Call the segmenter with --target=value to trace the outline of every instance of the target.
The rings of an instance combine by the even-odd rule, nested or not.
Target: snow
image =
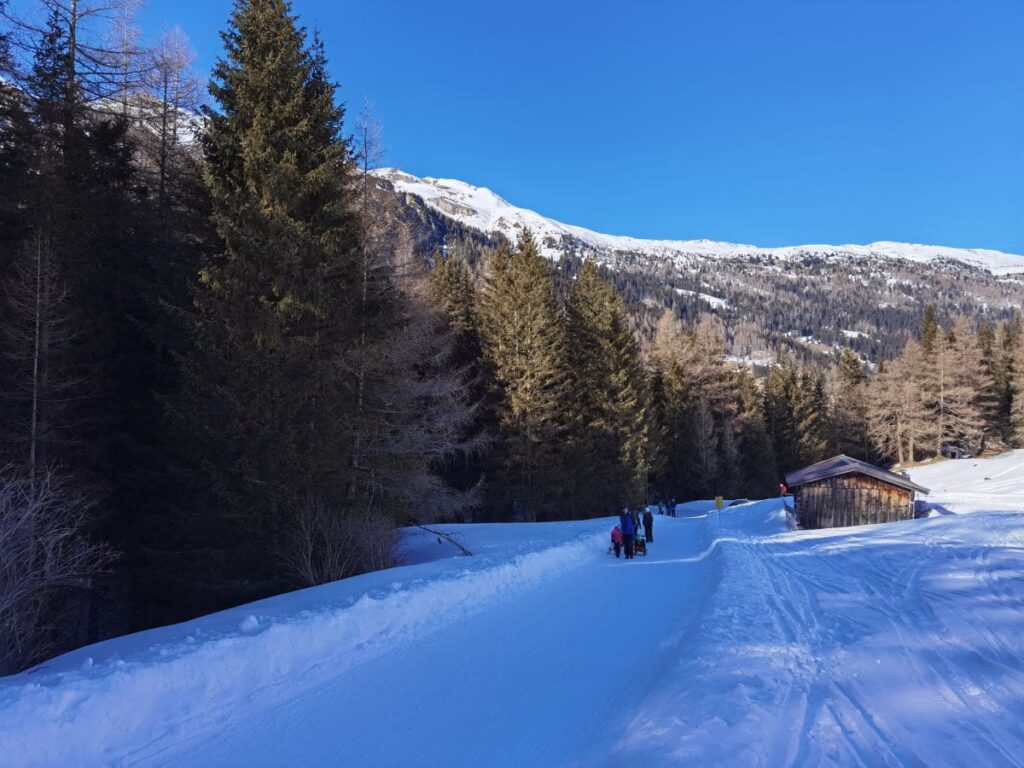
[[[908,473],[913,480],[932,491],[924,500],[939,504],[959,514],[981,510],[998,511],[1024,511],[1024,449],[1017,449],[992,458],[978,459],[942,460],[934,463],[909,469]]]
[[[845,338],[850,339],[855,339],[860,338],[871,339],[870,335],[861,331],[850,330],[846,329],[841,329],[841,333]]]
[[[724,357],[726,361],[737,365],[746,367],[759,366],[763,367],[772,365],[775,361],[775,355],[771,352],[762,350],[758,350],[746,355],[728,355]]]
[[[633,252],[685,262],[703,258],[773,258],[785,261],[797,261],[807,258],[858,260],[868,258],[925,263],[955,262],[987,270],[997,277],[1024,273],[1024,257],[986,249],[967,249],[884,241],[861,245],[852,244],[840,245],[815,244],[770,248],[702,239],[694,240],[653,240],[601,233],[556,221],[533,211],[515,206],[488,189],[452,179],[420,178],[393,167],[373,170],[375,175],[392,183],[398,191],[419,197],[430,207],[462,223],[485,232],[499,232],[514,241],[523,228],[530,228],[541,243],[543,255],[554,258],[562,253],[559,245],[563,238],[578,241],[604,255],[620,252]],[[548,238],[556,245],[551,246],[544,243]]]
[[[676,290],[677,294],[695,296],[707,303],[714,309],[726,309],[730,306],[725,299],[706,293],[677,288]]]
[[[81,649],[0,682],[0,749],[5,766],[157,765],[161,766],[380,765],[1020,765],[1024,748],[1024,450],[991,459],[951,461],[911,469],[912,478],[932,490],[926,501],[962,513],[892,524],[819,531],[793,531],[786,498],[744,502],[717,511],[709,500],[680,504],[674,518],[657,516],[649,556],[626,562],[606,553],[612,518],[566,523],[434,526],[474,554],[466,556],[445,538],[419,528],[406,531],[399,553],[405,565]]]

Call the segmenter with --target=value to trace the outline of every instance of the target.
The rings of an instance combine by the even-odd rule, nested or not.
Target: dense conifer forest
[[[1024,445],[1024,346],[1019,315],[959,314],[942,290],[909,341],[818,357],[780,348],[776,363],[756,369],[735,362],[737,338],[776,338],[680,301],[675,277],[600,266],[568,251],[558,263],[543,258],[529,231],[511,244],[437,220],[402,203],[370,172],[380,161],[380,130],[369,111],[352,117],[341,103],[325,49],[283,0],[238,0],[223,32],[224,50],[209,79],[207,104],[183,35],[170,32],[154,49],[142,49],[125,18],[82,0],[41,0],[27,18],[0,2],[0,654],[0,673],[18,670],[67,648],[387,566],[399,527],[433,521],[531,521],[604,516],[634,504],[715,496],[754,497],[776,494],[782,473],[839,452],[880,463],[911,463],[957,449],[975,454]],[[906,326],[906,315],[881,312],[873,321]],[[806,326],[833,328],[830,320],[807,317]],[[812,280],[812,266],[788,280]]]

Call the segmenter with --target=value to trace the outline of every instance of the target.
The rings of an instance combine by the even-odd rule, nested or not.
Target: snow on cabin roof
[[[862,474],[904,489],[928,494],[930,490],[910,481],[908,477],[888,471],[874,465],[843,455],[839,455],[787,474],[784,478],[788,487],[796,487],[829,478],[852,474]]]

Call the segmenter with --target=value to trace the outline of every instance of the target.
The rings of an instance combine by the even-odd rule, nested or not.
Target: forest
[[[223,33],[224,49],[205,87],[180,30],[145,48],[125,6],[73,0],[39,0],[25,16],[0,4],[0,674],[14,672],[72,647],[388,566],[400,527],[438,521],[524,521],[600,517],[634,504],[715,496],[754,497],[777,494],[781,473],[839,452],[881,463],[916,463],[954,447],[975,454],[1024,444],[1024,345],[1020,320],[966,315],[940,325],[933,310],[900,354],[873,369],[848,348],[826,366],[781,353],[763,377],[727,358],[724,325],[676,306],[639,314],[623,295],[624,276],[581,259],[545,260],[529,231],[512,244],[466,235],[442,249],[422,249],[413,224],[371,172],[381,160],[381,129],[368,108],[349,120],[321,42],[303,27],[286,0],[237,0]]]

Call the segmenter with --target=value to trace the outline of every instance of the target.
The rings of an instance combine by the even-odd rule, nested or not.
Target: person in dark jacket
[[[636,529],[633,516],[629,509],[625,509],[620,517],[620,530],[621,530],[626,559],[633,559],[634,555],[634,546]]]
[[[653,542],[653,515],[648,507],[643,514],[643,526],[644,528],[646,541],[649,543]]]

